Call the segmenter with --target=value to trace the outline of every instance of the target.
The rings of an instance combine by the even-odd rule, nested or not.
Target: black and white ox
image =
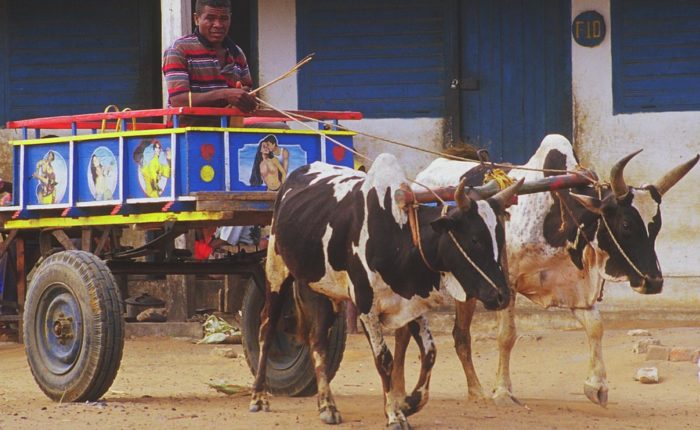
[[[624,167],[636,152],[620,160],[611,170],[610,186],[598,189],[590,185],[569,190],[519,196],[518,204],[510,207],[510,220],[506,224],[506,243],[509,280],[515,291],[546,307],[568,308],[583,326],[588,337],[590,350],[589,372],[584,384],[585,395],[593,402],[605,406],[607,402],[608,388],[602,354],[603,327],[597,304],[605,280],[627,281],[634,290],[643,294],[661,293],[663,280],[654,248],[655,240],[661,227],[661,197],[696,164],[700,155],[670,171],[658,183],[637,188],[627,187],[623,177]],[[569,141],[561,135],[547,135],[525,168],[551,170],[547,172],[512,169],[510,175],[530,182],[566,170],[574,170],[578,162]],[[515,294],[509,306],[498,314],[498,338],[500,357],[494,397],[497,403],[518,402],[513,396],[509,368],[510,354],[516,340],[514,317]],[[471,300],[456,303],[456,316],[453,334],[456,350],[466,374],[469,397],[473,399],[484,398],[483,391],[474,369],[471,357],[470,326],[476,302]],[[454,185],[468,171],[476,167],[477,163],[437,159],[415,179],[419,183],[435,187]],[[396,391],[406,392],[403,385],[403,365],[406,346],[410,339],[406,328],[397,331],[394,376]],[[407,415],[417,410],[407,401],[401,407]]]
[[[260,333],[260,357],[250,407],[251,411],[270,410],[265,388],[266,363],[274,328],[279,320],[283,297],[293,292],[299,313],[313,316],[312,333],[305,334],[312,350],[318,389],[318,405],[321,420],[329,424],[339,423],[341,418],[333,399],[326,373],[327,334],[339,305],[348,298],[355,304],[369,341],[384,390],[384,410],[389,426],[397,429],[410,428],[391,391],[392,356],[382,335],[381,326],[392,329],[408,325],[407,329],[419,344],[422,364],[415,401],[422,406],[428,399],[419,397],[423,387],[427,389],[436,351],[424,313],[440,300],[439,286],[442,273],[451,273],[456,281],[447,289],[451,294],[481,300],[488,310],[501,309],[511,301],[510,292],[499,259],[504,240],[503,225],[497,220],[519,188],[517,184],[486,200],[475,201],[464,195],[464,183],[459,186],[455,198],[457,205],[443,212],[437,207],[422,207],[416,212],[421,250],[413,242],[406,214],[394,200],[395,192],[407,181],[394,155],[380,154],[367,174],[349,169],[318,162],[299,168],[290,175],[279,192],[275,204],[266,264],[267,291]],[[310,293],[331,299],[317,301],[297,299]]]

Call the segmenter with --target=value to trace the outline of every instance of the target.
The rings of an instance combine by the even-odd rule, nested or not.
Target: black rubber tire
[[[31,372],[42,391],[52,400],[66,402],[96,401],[107,391],[115,379],[122,356],[124,344],[124,323],[120,296],[116,281],[105,263],[93,254],[83,251],[69,250],[51,255],[34,271],[28,289],[23,318],[24,324],[24,343]]]
[[[286,333],[284,329],[284,315],[289,315],[294,309],[292,298],[284,305],[282,317],[276,331],[276,338],[269,353],[266,380],[267,389],[273,394],[297,397],[311,396],[317,393],[316,377],[309,346],[298,341],[293,333]],[[251,281],[247,287],[242,306],[242,341],[247,362],[253,375],[257,373],[259,350],[260,314],[265,302],[265,295],[262,287]],[[344,308],[337,316],[331,329],[329,335],[327,366],[327,374],[330,382],[335,375],[340,365],[345,347],[347,334]],[[284,346],[284,351],[279,347]]]

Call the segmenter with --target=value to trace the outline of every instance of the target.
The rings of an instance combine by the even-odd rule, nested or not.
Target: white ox
[[[519,196],[519,203],[510,208],[510,220],[506,225],[506,239],[509,279],[512,288],[542,306],[568,308],[585,329],[589,341],[590,355],[588,376],[584,384],[584,393],[593,402],[605,406],[607,402],[608,387],[602,355],[603,326],[597,304],[605,280],[628,281],[634,290],[643,294],[655,294],[661,291],[663,280],[654,249],[654,242],[661,226],[660,202],[662,196],[697,163],[699,156],[675,168],[657,183],[638,188],[627,187],[623,178],[624,167],[635,153],[620,160],[611,170],[611,184],[599,190],[590,185],[568,190]],[[560,135],[547,135],[525,167],[536,169],[553,169],[548,173],[514,168],[509,175],[528,182],[557,174],[556,170],[574,170],[578,163],[569,140]],[[516,339],[513,294],[510,306],[499,313],[498,339],[500,355],[496,385],[493,396],[497,403],[519,402],[513,395],[509,369],[510,354]],[[453,334],[456,349],[467,377],[469,397],[473,399],[483,398],[484,394],[471,360],[471,342],[469,330],[476,301],[472,299],[456,303],[456,316]],[[417,182],[432,187],[453,186],[478,163],[437,159],[416,178]],[[406,347],[410,338],[405,328],[397,331],[393,378],[397,397],[405,391],[403,369]],[[407,415],[417,412],[407,399],[403,407]],[[415,191],[422,191],[421,187],[414,186]]]

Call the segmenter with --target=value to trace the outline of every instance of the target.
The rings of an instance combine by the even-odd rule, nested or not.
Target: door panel
[[[569,3],[559,0],[520,0],[514,1],[460,0],[460,76],[459,91],[462,140],[488,149],[493,160],[522,163],[530,157],[546,133],[560,133],[571,138],[571,60],[569,26],[570,20]]]

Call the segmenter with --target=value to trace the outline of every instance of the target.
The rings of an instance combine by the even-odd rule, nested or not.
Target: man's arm
[[[239,109],[244,112],[249,112],[254,111],[257,107],[257,101],[255,97],[247,93],[245,90],[236,88],[228,88],[224,89],[218,89],[203,93],[191,93],[191,107],[225,107],[230,105]],[[186,107],[190,105],[190,92],[175,95],[170,98],[170,104],[174,107]]]

